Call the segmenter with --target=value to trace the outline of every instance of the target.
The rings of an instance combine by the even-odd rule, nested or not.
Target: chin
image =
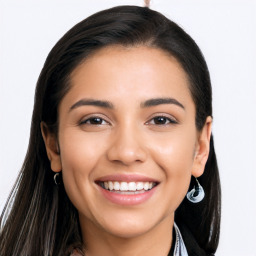
[[[147,213],[142,214],[134,215],[130,212],[129,212],[125,214],[114,215],[113,214],[111,218],[105,219],[105,223],[101,223],[101,227],[103,227],[105,231],[113,236],[121,238],[136,238],[136,237],[144,235],[153,230],[156,229],[163,220],[166,219],[172,218],[171,214],[166,218],[166,216],[155,215],[151,215]]]
[[[140,225],[138,226],[128,226],[124,227],[124,225],[119,226],[118,224],[115,228],[112,227],[106,230],[105,231],[115,237],[117,237],[127,239],[135,238],[143,235],[147,233],[151,228]]]

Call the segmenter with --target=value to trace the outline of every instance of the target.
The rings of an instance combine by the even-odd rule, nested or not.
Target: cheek
[[[68,130],[63,133],[63,136],[60,135],[60,139],[61,157],[63,172],[69,172],[74,174],[72,175],[86,175],[89,179],[90,172],[94,166],[100,158],[102,154],[104,145],[100,136],[94,136],[87,134],[82,131],[77,131],[73,132],[72,129]]]
[[[161,169],[165,177],[165,181],[164,186],[166,197],[166,202],[165,202],[168,207],[167,211],[174,212],[182,201],[187,193],[191,178],[191,174],[194,161],[194,151],[196,138],[191,132],[187,134],[185,133],[180,134],[176,133],[176,137],[171,135],[161,139],[159,138],[152,148],[151,147],[152,157],[154,161]]]
[[[166,171],[166,175],[182,175],[182,173],[190,172],[194,161],[194,152],[196,141],[196,132],[186,131],[177,131],[177,132],[159,136],[156,140],[156,142],[151,144],[151,151],[153,152],[152,156],[156,159],[153,159]]]
[[[90,136],[85,136],[85,134],[81,132],[74,132],[70,129],[65,131],[65,133],[61,134],[59,138],[60,142],[61,153],[62,173],[65,189],[70,199],[75,206],[78,210],[80,205],[87,205],[89,199],[92,195],[92,191],[91,182],[93,179],[94,169],[98,162],[101,157],[103,149],[100,143],[97,139]]]

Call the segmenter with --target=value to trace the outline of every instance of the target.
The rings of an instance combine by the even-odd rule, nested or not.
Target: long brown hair
[[[24,255],[69,255],[73,247],[82,247],[82,241],[77,212],[67,196],[63,185],[55,186],[53,179],[53,173],[50,167],[40,129],[40,122],[44,122],[58,135],[58,106],[70,87],[69,76],[76,67],[91,54],[101,48],[115,44],[126,46],[146,45],[150,47],[161,49],[169,53],[179,61],[190,80],[189,88],[196,107],[196,126],[199,132],[204,124],[207,116],[212,116],[212,96],[210,78],[206,63],[200,50],[192,38],[176,24],[161,14],[146,7],[128,6],[119,6],[95,14],[77,24],[62,37],[53,48],[49,54],[39,77],[36,89],[29,146],[25,160],[16,182],[1,216],[0,254],[17,256]],[[180,225],[186,225],[201,248],[209,255],[216,251],[219,239],[220,219],[220,186],[218,168],[214,148],[213,137],[211,137],[209,157],[204,174],[198,179],[205,190],[206,197],[202,202],[196,205],[184,200],[175,213],[175,221]],[[191,180],[191,188],[193,185],[193,180]]]

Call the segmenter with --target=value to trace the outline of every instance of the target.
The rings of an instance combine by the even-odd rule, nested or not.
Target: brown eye
[[[176,124],[178,123],[174,120],[168,117],[164,116],[157,116],[153,118],[148,122],[149,124],[160,125]]]
[[[84,124],[97,125],[104,125],[108,123],[103,119],[98,117],[92,117],[90,118],[89,118],[81,122],[80,124]]]
[[[170,122],[169,121],[166,117],[157,117],[153,119],[155,124],[162,125]]]

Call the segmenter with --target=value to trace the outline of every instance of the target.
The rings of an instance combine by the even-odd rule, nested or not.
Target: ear
[[[210,147],[210,143],[212,124],[212,117],[208,116],[207,118],[204,126],[198,137],[198,141],[196,147],[195,153],[194,162],[192,170],[192,175],[197,178],[198,177],[199,177],[203,174],[207,160],[209,155]]]
[[[52,133],[44,122],[41,122],[41,131],[45,145],[47,153],[48,158],[51,164],[51,167],[52,171],[56,172],[60,172],[62,169],[60,156],[58,142],[56,136],[53,132]]]

